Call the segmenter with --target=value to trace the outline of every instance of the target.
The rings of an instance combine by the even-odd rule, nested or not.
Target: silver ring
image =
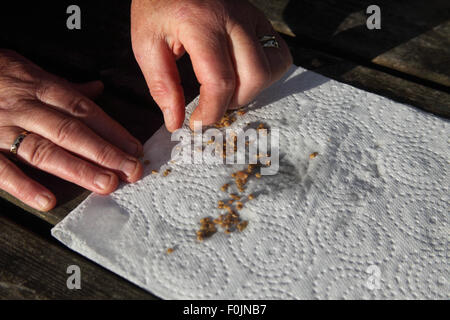
[[[260,42],[263,48],[279,48],[279,44],[274,35],[266,35],[259,38],[259,42]]]
[[[24,139],[29,133],[28,131],[23,131],[17,136],[10,148],[10,152],[15,155],[17,155],[18,149],[20,145]]]

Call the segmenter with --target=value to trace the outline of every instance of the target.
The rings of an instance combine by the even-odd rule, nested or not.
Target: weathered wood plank
[[[327,52],[332,53],[354,61],[360,59],[393,69],[418,78],[427,80],[449,87],[450,81],[450,2],[445,0],[437,0],[423,1],[419,0],[403,1],[380,0],[375,3],[381,8],[381,30],[367,30],[366,21],[368,16],[365,12],[367,7],[374,3],[369,0],[295,0],[250,0],[258,7],[264,11],[278,31],[290,35],[295,35],[304,46],[310,40],[317,41],[327,48]]]
[[[56,240],[49,239],[30,231],[15,223],[0,213],[0,299],[155,299],[156,297],[140,289],[134,285],[60,245]],[[68,265],[76,265],[80,267],[81,273],[81,290],[69,290],[66,285],[68,274],[66,273]]]

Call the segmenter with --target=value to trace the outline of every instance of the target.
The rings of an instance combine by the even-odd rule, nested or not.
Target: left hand
[[[200,99],[199,104],[191,116],[191,127],[194,120],[201,120],[204,125],[209,125],[219,121],[227,109],[242,106],[253,100],[257,94],[281,77],[292,63],[292,57],[286,44],[259,10],[245,0],[133,0],[131,11],[131,30],[133,50],[148,85],[152,96],[163,112],[166,126],[169,131],[173,131],[182,126],[185,115],[185,101],[175,61],[187,52],[190,56],[197,79],[200,84]],[[259,40],[263,35],[275,35],[280,48],[263,48]]]

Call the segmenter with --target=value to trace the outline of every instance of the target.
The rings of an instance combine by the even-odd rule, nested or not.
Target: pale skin
[[[244,0],[133,0],[131,8],[131,34],[134,54],[148,85],[151,95],[163,112],[166,128],[172,132],[180,127],[185,118],[185,102],[175,61],[185,53],[189,54],[200,88],[200,102],[191,117],[191,121],[200,120],[206,125],[213,124],[221,118],[227,109],[240,107],[252,101],[258,93],[280,78],[292,63],[292,58],[284,41],[278,36],[262,13]],[[104,90],[101,82],[74,84],[48,73],[16,53],[8,50],[0,49],[0,151],[0,188],[37,210],[48,211],[56,205],[56,198],[52,192],[27,176],[6,156],[16,137],[25,129],[30,132],[20,145],[17,156],[19,160],[97,193],[108,194],[115,190],[120,180],[131,183],[137,181],[142,175],[142,165],[137,158],[142,152],[142,144],[92,101]],[[257,39],[264,35],[276,35],[281,48],[263,48]]]

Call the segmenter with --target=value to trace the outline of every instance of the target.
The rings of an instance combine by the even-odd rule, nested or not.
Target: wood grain
[[[396,70],[417,78],[433,82],[448,87],[450,86],[450,2],[445,0],[437,0],[423,1],[419,0],[401,1],[380,0],[375,3],[381,8],[381,30],[369,30],[366,26],[367,15],[366,8],[374,2],[367,0],[275,0],[271,1],[263,0],[250,0],[266,14],[278,31],[294,36],[306,46],[309,41],[318,42],[329,52],[355,62],[359,60],[369,61],[381,66]]]
[[[36,234],[13,222],[6,216],[0,213],[0,299],[153,299],[157,298],[134,285],[60,245],[56,240]],[[80,267],[81,273],[81,290],[69,290],[66,285],[68,275],[66,271],[69,265],[76,265]]]

